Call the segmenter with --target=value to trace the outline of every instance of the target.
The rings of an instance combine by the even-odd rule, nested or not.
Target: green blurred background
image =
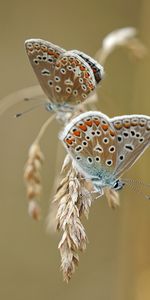
[[[52,190],[54,175],[60,173],[56,168],[56,150],[58,146],[57,135],[59,128],[56,122],[51,125],[45,135],[42,142],[42,148],[45,154],[45,162],[42,172],[44,190],[42,196],[41,203],[43,214],[42,222],[36,223],[28,217],[25,189],[23,182],[23,167],[27,157],[27,151],[42,124],[50,115],[41,108],[19,119],[13,118],[14,113],[29,107],[21,99],[19,104],[0,117],[0,132],[1,140],[0,155],[1,159],[0,176],[0,189],[1,193],[0,210],[0,299],[25,300],[69,299],[138,300],[150,300],[150,203],[128,188],[120,192],[121,202],[121,207],[115,211],[110,210],[105,199],[98,199],[91,208],[89,220],[84,222],[88,237],[90,242],[85,253],[80,255],[80,265],[69,284],[64,283],[59,269],[60,259],[57,247],[59,236],[45,234],[45,218],[48,212],[49,200]],[[0,18],[0,67],[0,75],[1,81],[0,98],[20,89],[37,84],[37,82],[24,50],[24,40],[30,38],[43,38],[68,49],[80,49],[93,57],[100,46],[100,42],[108,32],[121,27],[134,26],[139,30],[139,36],[150,50],[149,30],[150,26],[150,2],[146,0],[110,0],[74,1],[68,0],[48,1],[18,1],[1,1]],[[127,51],[117,49],[109,58],[105,66],[106,74],[100,93],[99,109],[111,116],[120,114],[137,113],[150,114],[150,106],[149,102],[150,88],[149,80],[150,74],[150,58],[149,53],[141,62],[129,58]],[[141,179],[145,182],[149,182],[149,152],[147,151],[125,177],[130,178]],[[59,146],[62,158],[64,154],[63,148]]]

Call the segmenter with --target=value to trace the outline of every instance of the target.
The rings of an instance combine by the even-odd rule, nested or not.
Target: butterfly
[[[103,67],[97,62],[89,56],[84,53],[77,50],[73,50],[67,51],[64,49],[51,43],[41,39],[30,39],[25,41],[25,46],[28,57],[31,64],[39,82],[43,90],[48,97],[49,101],[46,105],[46,109],[57,111],[57,110],[64,111],[68,111],[73,109],[76,104],[82,103],[95,88],[102,78],[104,73]]]
[[[94,111],[90,111],[81,114],[75,118],[65,127],[64,131],[60,134],[60,138],[68,152],[72,158],[75,166],[84,177],[92,181],[95,191],[103,195],[103,188],[107,187],[116,190],[122,189],[125,183],[120,178],[120,176],[133,165],[136,161],[149,146],[150,144],[150,117],[143,115],[125,115],[111,118],[100,112]]]

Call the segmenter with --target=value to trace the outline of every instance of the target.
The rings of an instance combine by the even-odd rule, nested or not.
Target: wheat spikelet
[[[81,217],[83,214],[87,217],[89,212],[89,208],[92,202],[91,190],[93,185],[85,184],[85,180],[74,167],[69,155],[67,155],[64,162],[61,173],[62,179],[57,189],[56,194],[54,198],[54,202],[57,207],[56,218],[55,216],[56,226],[57,230],[59,230],[63,232],[61,240],[58,247],[60,251],[61,259],[61,267],[63,274],[64,280],[68,281],[71,277],[75,270],[75,268],[78,264],[79,260],[78,251],[84,251],[86,248],[87,238],[84,227],[81,222]],[[49,219],[49,226],[51,222]]]
[[[27,196],[29,201],[29,205],[28,209],[29,215],[33,217],[35,220],[39,220],[40,216],[40,210],[39,205],[38,205],[36,200],[40,195],[42,187],[41,186],[41,180],[40,171],[42,164],[44,160],[44,157],[41,151],[40,147],[37,143],[33,143],[30,148],[29,151],[28,155],[28,159],[25,166],[24,177],[27,188]]]

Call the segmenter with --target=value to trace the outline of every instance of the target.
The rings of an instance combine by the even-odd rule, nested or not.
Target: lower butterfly
[[[25,48],[31,64],[39,82],[43,90],[47,96],[49,100],[46,106],[47,109],[57,111],[57,110],[64,111],[72,110],[74,106],[78,104],[83,102],[96,87],[101,80],[103,76],[104,72],[103,67],[97,62],[89,56],[82,52],[75,50],[67,51],[51,43],[44,40],[38,39],[30,39],[25,41]]]
[[[127,115],[111,118],[99,112],[93,111],[92,111],[81,114],[72,120],[66,127],[60,136],[60,138],[73,160],[75,166],[84,177],[91,180],[97,193],[103,194],[103,188],[108,187],[112,189],[119,190],[124,186],[124,182],[120,178],[121,175],[131,167],[142,154],[150,145],[150,117],[143,115]]]

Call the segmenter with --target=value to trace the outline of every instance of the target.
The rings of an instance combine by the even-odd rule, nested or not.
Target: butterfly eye
[[[114,189],[117,190],[118,190],[122,189],[125,184],[125,183],[122,182],[118,180],[116,180],[113,186]]]

